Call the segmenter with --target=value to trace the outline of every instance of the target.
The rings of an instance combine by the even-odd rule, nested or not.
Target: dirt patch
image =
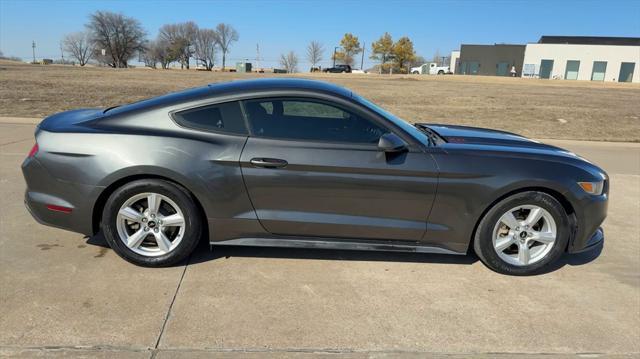
[[[640,88],[639,84],[597,83],[581,81],[543,80],[473,76],[451,76],[331,74],[299,74],[295,76],[332,82],[349,88],[410,122],[423,122],[457,124],[494,128],[519,133],[529,137],[609,141],[640,141]],[[90,68],[51,65],[47,66],[2,62],[2,67],[7,69],[0,74],[0,116],[42,117],[56,112],[83,107],[104,107],[131,102],[169,92],[216,82],[265,77],[285,77],[289,75],[259,74],[216,73],[206,71]]]

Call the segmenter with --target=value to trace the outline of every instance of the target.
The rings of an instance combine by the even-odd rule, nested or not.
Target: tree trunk
[[[226,53],[224,52],[223,51],[222,62],[222,72],[226,71],[225,70],[226,57]]]

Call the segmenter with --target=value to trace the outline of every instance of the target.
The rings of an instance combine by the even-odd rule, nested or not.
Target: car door
[[[241,155],[241,171],[258,218],[266,230],[277,235],[346,238],[381,239],[419,241],[425,233],[427,217],[435,195],[437,179],[436,165],[431,157],[416,147],[401,153],[386,153],[378,149],[377,143],[381,135],[389,131],[383,123],[353,109],[322,100],[307,98],[267,98],[242,102],[252,133]]]

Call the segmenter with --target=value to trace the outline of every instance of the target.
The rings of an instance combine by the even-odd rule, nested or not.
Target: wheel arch
[[[162,180],[173,184],[179,187],[187,193],[192,199],[197,207],[202,220],[203,236],[208,236],[208,223],[206,213],[202,204],[196,195],[188,187],[172,178],[166,176],[146,173],[144,174],[134,174],[122,177],[114,181],[104,188],[95,201],[92,212],[92,231],[94,235],[99,232],[104,207],[108,199],[115,190],[126,184],[137,180],[152,179]]]
[[[570,237],[568,242],[568,246],[572,243],[575,236],[577,221],[574,207],[567,197],[555,190],[547,187],[533,186],[531,187],[523,187],[504,193],[484,208],[481,214],[476,221],[471,236],[467,252],[472,249],[476,237],[476,233],[480,223],[491,209],[498,203],[504,199],[519,193],[528,192],[540,192],[548,194],[558,201],[562,206],[566,213],[570,223]]]

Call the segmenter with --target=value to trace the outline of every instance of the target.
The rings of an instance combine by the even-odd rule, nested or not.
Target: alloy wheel
[[[182,211],[176,203],[166,196],[156,193],[147,192],[138,194],[125,201],[118,212],[116,222],[117,230],[120,240],[131,250],[141,255],[152,257],[164,255],[170,252],[180,244],[185,232],[185,218]]]
[[[503,261],[516,266],[526,266],[540,261],[550,252],[556,242],[557,234],[557,227],[552,215],[544,208],[534,205],[522,205],[511,209],[503,214],[495,225],[492,238],[494,250]]]

